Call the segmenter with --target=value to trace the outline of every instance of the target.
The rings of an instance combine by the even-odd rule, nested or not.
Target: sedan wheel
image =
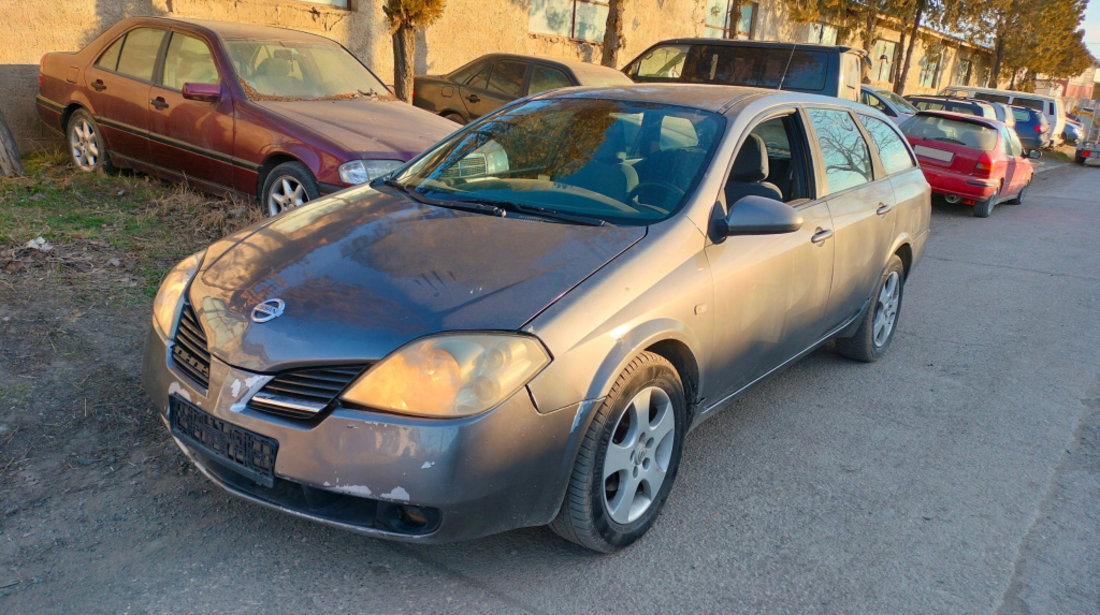
[[[680,378],[671,364],[660,355],[644,352],[636,357],[620,375],[608,396],[600,406],[585,436],[560,511],[549,527],[566,539],[599,552],[613,552],[630,544],[642,536],[654,522],[673,484],[679,465],[686,422],[686,399]]]
[[[319,196],[318,186],[312,175],[305,166],[297,162],[286,162],[277,166],[270,172],[265,180],[260,196],[261,203],[266,215],[273,216],[290,209],[296,208]]]
[[[73,113],[67,125],[67,132],[70,156],[74,164],[78,169],[88,172],[97,170],[110,171],[113,167],[110,162],[106,147],[95,121],[87,111],[81,109]]]
[[[900,313],[903,295],[904,277],[904,267],[898,255],[892,255],[873,296],[871,304],[862,318],[858,330],[850,337],[836,339],[836,349],[840,354],[849,358],[866,362],[875,361],[885,353],[892,340]]]

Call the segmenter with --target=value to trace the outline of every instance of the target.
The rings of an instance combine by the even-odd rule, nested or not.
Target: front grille
[[[309,419],[326,409],[347,386],[369,366],[364,364],[297,370],[279,374],[254,395],[247,405],[251,409],[296,419]]]
[[[177,367],[205,389],[209,386],[210,361],[210,354],[207,349],[207,342],[205,334],[189,301],[185,301],[172,350],[172,358]]]

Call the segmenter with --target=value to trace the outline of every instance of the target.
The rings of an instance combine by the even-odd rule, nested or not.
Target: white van
[[[1046,116],[1053,129],[1053,137],[1055,146],[1062,143],[1065,126],[1065,107],[1062,99],[1039,94],[997,89],[955,85],[941,89],[940,95],[956,98],[971,98],[1032,108],[1041,112]]]

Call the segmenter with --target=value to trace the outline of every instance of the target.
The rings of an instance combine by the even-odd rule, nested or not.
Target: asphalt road
[[[551,613],[1099,613],[1100,603],[1100,275],[1095,237],[1100,226],[1100,169],[1050,164],[1020,206],[1000,206],[989,219],[972,218],[968,207],[936,205],[928,251],[906,286],[899,331],[888,355],[876,364],[854,364],[823,348],[741,399],[689,435],[679,479],[656,527],[637,545],[613,556],[591,555],[536,527],[454,546],[414,546],[379,541],[294,519],[235,500],[196,475],[147,477],[132,473],[134,500],[116,503],[121,514],[87,530],[85,543],[56,548],[57,569],[70,571],[0,599],[0,611],[21,612],[193,613],[236,612],[459,613],[484,612]],[[155,481],[160,492],[189,495],[146,499],[144,481]]]

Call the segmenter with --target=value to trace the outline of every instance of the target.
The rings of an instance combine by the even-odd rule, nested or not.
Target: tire
[[[987,218],[991,215],[1004,184],[1002,183],[994,194],[989,199],[975,204],[973,208],[973,216],[981,218]]]
[[[107,173],[113,172],[115,168],[111,161],[106,145],[98,126],[90,113],[83,109],[78,109],[70,117],[66,126],[66,136],[69,148],[70,157],[74,165],[79,169],[86,172],[101,171]]]
[[[1022,204],[1025,194],[1032,180],[1028,180],[1030,181],[1022,187],[1017,195],[1013,198],[1005,202],[1008,204],[1014,205],[1018,205]]]
[[[449,112],[442,114],[442,118],[443,117],[450,120],[462,125],[466,125],[467,121],[461,114],[454,112]]]
[[[682,383],[674,367],[661,356],[643,351],[625,368],[600,406],[582,442],[562,506],[549,527],[561,537],[594,551],[610,553],[626,547],[641,537],[651,527],[668,495],[678,471],[687,419],[687,405]]]
[[[890,259],[872,298],[872,304],[864,315],[857,331],[850,337],[836,339],[836,348],[839,354],[851,359],[864,362],[874,362],[884,355],[893,339],[901,309],[905,277],[903,263],[895,253]]]
[[[1075,163],[1082,165],[1084,164],[1084,157],[1079,156],[1075,156]]]
[[[293,208],[299,207],[309,201],[319,197],[319,186],[310,171],[301,163],[292,161],[282,163],[273,168],[265,178],[259,197],[261,207],[266,215],[273,216]]]

